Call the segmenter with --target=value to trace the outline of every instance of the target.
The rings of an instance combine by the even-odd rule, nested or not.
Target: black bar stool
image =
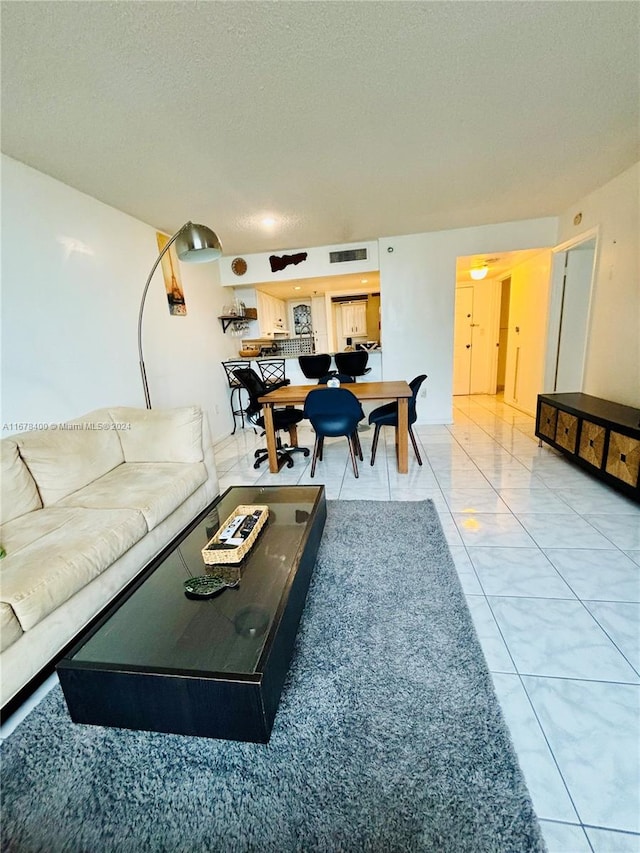
[[[316,354],[312,355],[300,355],[298,359],[301,370],[306,378],[318,380],[324,377],[330,372],[331,358],[331,354]]]
[[[233,372],[237,369],[250,367],[251,362],[244,360],[231,360],[222,363],[226,373],[229,386],[231,390],[230,399],[231,410],[234,420],[234,427],[231,435],[235,433],[237,426],[236,418],[240,416],[243,430],[245,425],[245,410],[242,405],[241,393],[244,388]]]
[[[356,382],[358,377],[363,376],[371,371],[371,367],[367,367],[368,357],[368,352],[364,350],[355,350],[357,351],[335,353],[334,357],[337,369],[341,373],[353,376]]]
[[[286,377],[285,358],[280,359],[258,359],[257,364],[263,381],[268,387],[276,385],[280,386],[291,383]]]

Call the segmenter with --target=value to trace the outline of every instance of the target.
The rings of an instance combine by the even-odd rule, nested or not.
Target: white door
[[[256,291],[257,302],[258,320],[261,336],[268,337],[273,337],[274,319],[273,307],[270,299],[267,294],[260,291]]]
[[[471,385],[471,377],[473,306],[473,286],[461,286],[456,288],[454,338],[454,362],[453,395],[465,395],[470,393]]]
[[[311,304],[311,309],[313,332],[315,351],[319,353],[324,353],[329,351],[327,325],[326,300],[324,296],[312,297]]]
[[[580,392],[582,388],[588,326],[589,306],[595,254],[595,238],[567,251],[563,281],[554,392]]]

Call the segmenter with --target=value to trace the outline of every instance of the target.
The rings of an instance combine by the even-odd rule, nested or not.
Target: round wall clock
[[[233,260],[231,264],[231,268],[235,275],[241,276],[245,274],[247,270],[247,265],[246,261],[242,258],[238,257]]]

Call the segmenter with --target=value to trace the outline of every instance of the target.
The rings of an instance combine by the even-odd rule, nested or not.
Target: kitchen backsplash
[[[263,350],[263,354],[267,355],[277,355],[293,357],[303,354],[312,354],[314,351],[312,338],[307,337],[293,339],[287,338],[282,338],[264,339],[266,338],[243,339],[242,344],[243,348],[255,348]]]
[[[300,338],[296,339],[278,339],[274,340],[278,350],[278,353],[284,356],[296,356],[302,354],[309,354],[313,353],[313,340],[310,338]]]

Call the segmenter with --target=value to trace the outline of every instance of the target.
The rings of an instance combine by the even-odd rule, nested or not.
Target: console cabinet
[[[640,502],[640,409],[622,405],[581,393],[539,394],[537,403],[536,434],[541,441],[546,442],[569,457],[586,470]]]

